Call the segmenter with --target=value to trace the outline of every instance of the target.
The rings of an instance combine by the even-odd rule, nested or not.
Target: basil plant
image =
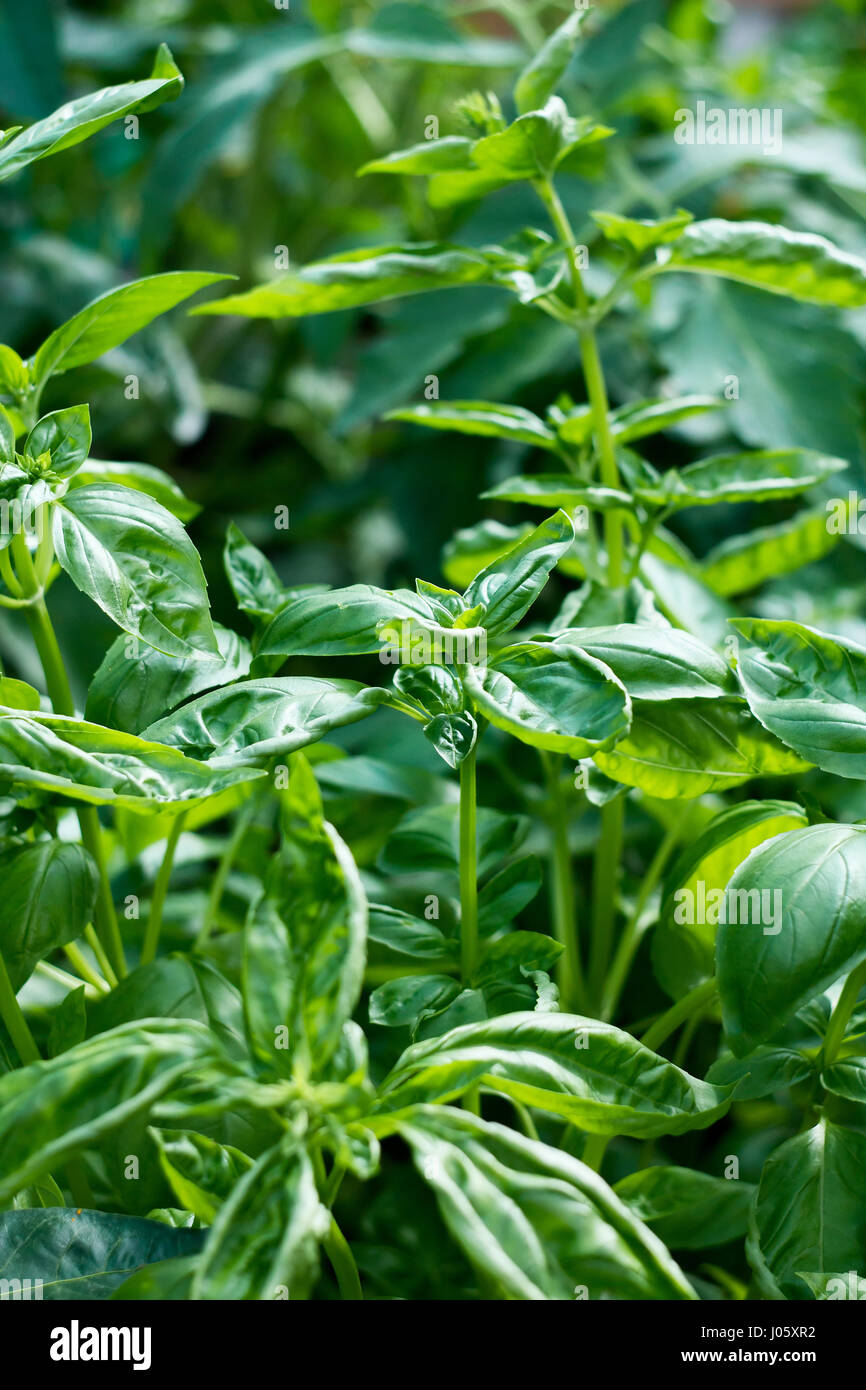
[[[510,121],[493,96],[463,102],[464,129],[369,162],[364,177],[423,178],[432,209],[450,209],[520,183],[537,195],[538,223],[500,245],[396,244],[350,251],[192,309],[197,314],[299,319],[463,285],[491,285],[574,331],[583,377],[543,415],[500,401],[432,399],[391,413],[404,423],[519,444],[529,467],[483,494],[494,507],[541,508],[542,523],[487,521],[456,536],[439,577],[406,589],[285,587],[264,554],[232,525],[224,555],[242,632],[212,622],[201,561],[184,528],[196,509],[158,468],[93,460],[87,405],[39,414],[47,381],[91,361],[222,276],[171,272],[121,285],[57,328],[30,359],[0,347],[3,606],[25,619],[44,674],[41,690],[7,675],[0,682],[5,884],[0,911],[0,1274],[39,1273],[64,1296],[129,1299],[432,1298],[689,1300],[822,1298],[840,1272],[863,1268],[866,1167],[866,829],[822,813],[825,787],[866,777],[866,648],[790,620],[749,615],[743,594],[808,557],[817,497],[847,462],[806,448],[743,450],[661,470],[640,453],[641,441],[725,405],[715,394],[639,399],[611,409],[597,333],[610,316],[640,310],[661,277],[709,275],[840,311],[866,306],[866,264],[821,237],[770,224],[596,211],[589,248],[579,245],[560,194],[562,176],[588,176],[613,132],[557,95],[583,29],[575,10],[517,77]],[[96,94],[3,141],[0,178],[178,92],[182,78],[164,50],[150,80]],[[77,709],[50,613],[50,589],[62,571],[119,629]],[[684,510],[802,498],[790,521],[743,532],[697,561],[669,525]],[[773,1117],[756,1182],[745,1179],[711,1129],[757,1113]],[[636,974],[652,969],[662,1003],[635,1021],[627,1003]],[[438,772],[400,758],[401,738],[428,740]],[[390,733],[367,754],[352,726],[373,715]],[[511,787],[516,813],[482,803],[493,786]],[[357,659],[371,685],[345,676],[345,658]],[[60,991],[40,1004],[34,980]]]

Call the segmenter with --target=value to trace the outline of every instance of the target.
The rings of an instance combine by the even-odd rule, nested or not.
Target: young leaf
[[[721,1179],[693,1169],[655,1165],[633,1173],[616,1184],[614,1190],[617,1196],[673,1250],[698,1249],[726,1244],[745,1237],[755,1185],[735,1179]]]
[[[225,570],[239,609],[262,621],[269,621],[288,602],[291,595],[285,588],[267,557],[245,537],[233,521],[227,529],[224,551]]]
[[[610,420],[611,431],[618,444],[623,445],[636,439],[664,431],[693,416],[726,408],[726,400],[704,395],[688,395],[674,398],[661,397],[636,401],[620,407],[611,413]],[[567,441],[569,437],[569,419],[560,426],[559,433],[561,438]]]
[[[483,437],[497,437],[555,451],[556,435],[540,418],[524,408],[482,401],[443,401],[399,408],[386,413],[385,419],[406,421],[436,429]]]
[[[392,1113],[420,1101],[452,1098],[477,1083],[527,1105],[563,1117],[589,1133],[643,1136],[683,1133],[708,1126],[729,1109],[731,1093],[694,1078],[652,1052],[628,1034],[606,1023],[565,1013],[512,1013],[460,1028],[407,1049],[380,1087],[379,1110]]]
[[[229,1196],[236,1182],[252,1167],[253,1161],[245,1153],[200,1134],[189,1131],[150,1128],[149,1132],[158,1150],[160,1165],[180,1205],[193,1214],[206,1226],[212,1223],[222,1202]]]
[[[597,124],[588,117],[574,118],[570,116],[563,101],[555,96],[549,98],[542,110],[529,111],[503,130],[488,135],[476,142],[472,157],[482,173],[496,177],[505,182],[543,179],[551,176],[563,161],[580,146],[606,138],[613,133],[609,128]]]
[[[519,75],[514,90],[515,103],[519,113],[523,114],[540,109],[554,92],[565,74],[576,48],[580,29],[587,11],[582,8],[576,10],[563,21],[546,40],[538,52],[530,61]]]
[[[150,79],[106,88],[68,103],[54,113],[17,134],[0,148],[0,181],[12,176],[33,161],[41,159],[81,142],[107,125],[131,112],[148,111],[178,96],[183,86],[183,78],[167,46],[163,43],[158,50]]]
[[[565,512],[559,511],[507,552],[478,573],[467,588],[464,597],[468,608],[482,607],[483,613],[482,623],[490,635],[499,635],[516,626],[544,587],[551,571],[570,546],[574,538],[574,527]]]
[[[56,504],[52,528],[58,559],[77,587],[97,604],[123,630],[171,656],[186,657],[198,653],[220,655],[207,600],[206,583],[197,552],[179,522],[155,500],[124,487],[108,483],[91,485],[72,491]]]
[[[866,1239],[862,1224],[863,1174],[866,1169],[866,1136],[822,1119],[814,1127],[782,1144],[765,1163],[756,1199],[753,1226],[746,1249],[763,1298],[797,1300],[806,1296],[802,1276],[862,1269],[866,1260]]]
[[[365,248],[326,259],[252,290],[196,307],[193,314],[235,314],[243,316],[272,318],[297,317],[352,308],[413,294],[471,284],[495,283],[498,271],[511,262],[504,255],[429,243]]]
[[[866,648],[794,622],[743,618],[733,624],[751,646],[738,652],[738,675],[755,718],[793,750],[830,773],[846,778],[866,779]]]
[[[39,1297],[47,1301],[106,1300],[137,1269],[145,1273],[150,1265],[177,1257],[196,1254],[206,1239],[202,1231],[173,1228],[161,1222],[98,1211],[54,1207],[42,1209],[13,1211],[0,1215],[0,1278],[5,1282],[25,1277],[38,1283]]]
[[[142,737],[173,747],[214,767],[247,766],[291,753],[323,737],[328,731],[363,719],[380,705],[387,696],[382,689],[365,687],[354,681],[305,677],[241,681],[199,697],[146,729]]]
[[[649,250],[675,242],[693,219],[691,213],[679,208],[675,213],[658,220],[634,219],[619,214],[602,211],[594,211],[590,214],[601,230],[606,239],[640,256]]]
[[[469,170],[475,168],[471,155],[473,141],[467,137],[449,136],[440,139],[423,141],[406,149],[397,151],[367,163],[358,170],[359,176],[375,173],[383,173],[405,175],[430,175],[445,171],[449,172]]]
[[[739,785],[756,777],[785,775],[803,770],[805,764],[772,738],[744,708],[732,700],[720,700],[711,704],[704,700],[673,700],[662,703],[635,702],[631,731],[612,751],[595,754],[595,761],[605,775],[659,798],[689,798]]]
[[[758,287],[771,292],[814,303],[850,308],[866,305],[866,264],[860,257],[841,251],[823,236],[792,231],[784,227],[753,221],[730,222],[719,219],[691,223],[673,245],[658,251],[659,270],[710,273]]]
[[[793,830],[756,849],[736,871],[729,885],[729,895],[734,894],[746,910],[736,912],[738,920],[718,926],[717,968],[724,1026],[733,1053],[742,1057],[760,1043],[768,1041],[801,1007],[866,958],[866,827],[824,824]],[[774,905],[774,895],[782,910],[768,922],[765,907]]]
[[[591,1298],[696,1299],[689,1283],[660,1241],[636,1218],[597,1174],[573,1157],[549,1145],[525,1138],[506,1127],[448,1107],[416,1106],[401,1121],[399,1131],[411,1147],[418,1169],[435,1191],[447,1228],[475,1265],[512,1299],[532,1301],[573,1299],[576,1287],[586,1287]]]
[[[30,976],[38,961],[55,949],[81,936],[91,919],[97,891],[98,875],[92,859],[82,845],[47,839],[25,847],[10,848],[0,856],[0,871],[4,886],[0,909],[0,947],[13,987],[17,992]]]
[[[613,744],[628,731],[631,711],[627,692],[609,668],[577,647],[528,642],[503,649],[488,667],[466,667],[465,684],[479,710],[490,722],[530,745],[580,758]]]
[[[151,1019],[126,1024],[89,1040],[47,1062],[36,1063],[0,1077],[0,1203],[23,1186],[64,1163],[73,1153],[97,1144],[107,1133],[150,1109],[158,1099],[187,1080],[196,1067],[213,1067],[220,1057],[209,1029],[188,1021]]]
[[[41,418],[29,433],[22,452],[34,460],[47,453],[50,455],[50,470],[55,476],[63,478],[71,476],[78,470],[87,458],[92,440],[89,407],[84,404],[55,412]]]
[[[307,1296],[317,1269],[319,1240],[328,1232],[329,1215],[320,1203],[309,1157],[292,1134],[287,1134],[277,1145],[267,1150],[239,1181],[213,1221],[195,1273],[190,1295],[193,1300],[272,1300],[286,1295],[299,1300]]]
[[[151,646],[141,646],[135,655],[130,650],[138,645],[125,635],[118,636],[109,648],[94,676],[88,692],[86,714],[88,720],[123,732],[138,734],[168,712],[203,690],[227,685],[248,675],[252,658],[249,644],[233,632],[216,624],[214,628],[220,655],[213,657],[196,652],[184,658],[171,657]]]
[[[0,718],[0,779],[17,788],[40,790],[61,798],[126,808],[138,812],[187,809],[235,784],[265,775],[251,767],[217,770],[184,756],[176,750],[94,724],[62,716],[14,714]]]
[[[158,317],[207,286],[233,277],[225,274],[202,272],[168,272],[123,284],[93,300],[71,319],[52,332],[31,359],[30,374],[33,382],[39,386],[51,376],[94,361],[127,340]],[[0,172],[3,157],[0,153]]]

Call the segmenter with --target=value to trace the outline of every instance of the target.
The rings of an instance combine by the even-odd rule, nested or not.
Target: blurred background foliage
[[[231,271],[244,287],[276,275],[284,255],[294,265],[353,246],[411,239],[495,242],[545,219],[529,188],[519,184],[479,203],[441,211],[427,206],[422,179],[356,178],[356,168],[377,154],[421,140],[431,116],[443,135],[461,130],[455,100],[474,88],[508,94],[515,72],[569,8],[567,3],[380,0],[222,0],[0,0],[0,121],[27,123],[86,90],[144,75],[158,42],[168,41],[188,80],[180,100],[142,118],[134,139],[121,122],[54,163],[37,164],[0,192],[0,338],[23,352],[90,298],[126,278],[170,268]],[[543,412],[562,390],[582,398],[573,334],[496,289],[468,288],[294,323],[172,316],[99,363],[56,383],[48,408],[79,399],[92,401],[97,457],[148,461],[171,471],[203,510],[191,530],[204,555],[217,617],[232,619],[218,555],[229,518],[266,549],[285,581],[404,583],[417,573],[439,580],[442,544],[486,514],[509,524],[527,517],[477,501],[483,487],[521,469],[520,446],[429,433],[380,421],[386,409],[423,398],[426,378],[438,375],[441,396],[516,401]],[[594,179],[563,177],[562,197],[587,239],[591,207],[656,217],[681,205],[699,216],[756,217],[826,234],[850,251],[866,252],[866,24],[861,3],[736,8],[719,0],[598,4],[562,89],[571,107],[614,125],[619,135],[602,146]],[[655,442],[655,461],[668,464],[739,441],[752,446],[807,445],[843,455],[862,478],[866,313],[839,317],[723,281],[677,275],[657,285],[651,303],[627,306],[608,320],[601,345],[615,403],[659,392],[721,392],[727,376],[740,377],[740,397],[729,410],[691,421]],[[782,108],[785,134],[781,154],[769,158],[742,146],[686,146],[673,141],[674,112],[701,99],[710,105]],[[860,552],[848,545],[834,553],[833,629],[863,636]],[[813,620],[830,591],[807,571],[761,597],[765,608],[789,607],[794,583],[802,619]],[[682,536],[699,556],[742,520],[725,508],[709,521],[702,508]],[[104,650],[107,631],[83,607],[76,676],[82,688]],[[60,582],[56,600],[74,619],[78,601]],[[14,621],[0,635],[13,661],[18,648]],[[290,508],[290,530],[273,529],[277,506]],[[129,401],[124,382],[134,372],[140,398]]]

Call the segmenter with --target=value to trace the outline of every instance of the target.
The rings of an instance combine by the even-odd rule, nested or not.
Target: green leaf
[[[489,634],[498,635],[516,626],[544,587],[551,571],[569,548],[574,538],[574,527],[565,512],[558,511],[507,552],[478,573],[467,588],[464,597],[468,608],[482,607],[482,621]]]
[[[576,48],[580,30],[587,10],[578,9],[567,17],[546,40],[538,52],[523,69],[515,83],[514,96],[517,109],[522,114],[536,110],[541,107],[555,91],[566,72]]]
[[[679,239],[687,226],[693,221],[692,214],[682,209],[678,209],[672,214],[658,220],[629,218],[620,214],[602,211],[593,211],[590,215],[601,230],[606,239],[640,256],[648,250],[668,245]]]
[[[530,523],[517,526],[506,526],[499,522],[487,519],[474,526],[459,530],[442,550],[442,571],[448,581],[461,589],[465,588],[482,569],[505,554],[533,531]]]
[[[756,849],[735,873],[728,887],[750,911],[727,914],[751,919],[721,924],[718,931],[717,966],[724,1027],[732,1050],[738,1057],[771,1038],[798,1009],[866,958],[866,827],[824,824],[791,831]],[[764,925],[764,903],[775,895],[781,911],[770,926]]]
[[[264,554],[247,539],[235,523],[231,522],[227,530],[224,552],[224,563],[227,576],[239,608],[260,620],[269,621],[288,602],[290,594],[281,583],[275,570]]]
[[[230,1194],[235,1184],[252,1166],[252,1161],[247,1155],[232,1147],[221,1144],[206,1136],[189,1131],[151,1128],[149,1133],[157,1147],[161,1167],[180,1205],[193,1214],[206,1226],[212,1223],[221,1204]]]
[[[238,783],[263,775],[254,768],[214,769],[163,746],[93,724],[61,716],[13,714],[0,718],[0,779],[16,787],[37,789],[77,801],[121,807],[140,812],[190,807]]]
[[[139,734],[163,715],[202,690],[228,685],[248,674],[252,658],[249,644],[233,632],[216,624],[214,629],[220,653],[219,658],[195,652],[183,658],[169,656],[151,646],[142,646],[125,634],[117,637],[94,675],[88,693],[86,711],[87,719],[124,732]]]
[[[414,917],[407,913],[388,906],[371,903],[369,909],[368,938],[371,964],[383,960],[390,964],[396,962],[410,970],[414,963],[423,962],[425,966],[454,967],[458,963],[459,953],[458,942],[448,939],[434,923]]]
[[[127,1023],[154,1017],[188,1019],[207,1026],[211,1035],[233,1061],[244,1062],[248,1060],[240,994],[211,963],[201,957],[170,955],[137,967],[129,972],[112,991],[89,1005],[88,1027],[91,1037]]]
[[[85,1040],[87,1033],[87,1023],[85,985],[72,989],[51,1012],[51,1023],[47,1047],[48,1057],[57,1057]]]
[[[126,341],[157,318],[205,287],[233,277],[225,274],[205,272],[168,272],[123,284],[94,299],[73,317],[52,332],[29,362],[31,378],[37,384],[44,383],[49,377],[92,362]],[[0,152],[0,178],[3,157]]]
[[[599,511],[623,510],[634,512],[634,501],[628,493],[596,484],[582,483],[572,474],[537,474],[529,476],[518,476],[507,478],[481,494],[483,499],[488,500],[517,502],[533,506],[571,508],[586,506]]]
[[[477,141],[473,149],[473,160],[482,172],[504,181],[537,180],[550,177],[569,155],[581,146],[607,137],[613,133],[609,128],[597,124],[588,117],[572,118],[561,98],[554,96],[548,99],[543,109],[528,112],[520,116],[509,126]]]
[[[24,130],[0,148],[0,180],[10,177],[31,163],[79,143],[112,122],[132,112],[144,112],[178,96],[183,86],[183,79],[166,45],[162,44],[158,50],[150,79],[106,88],[68,103],[47,117]]]
[[[279,611],[262,635],[256,652],[260,656],[316,655],[327,656],[378,653],[384,649],[379,633],[379,625],[420,619],[425,624],[435,620],[429,602],[408,590],[385,591],[370,585],[357,584],[346,588],[322,593],[311,593],[295,599]]]
[[[97,1145],[111,1130],[148,1111],[159,1098],[183,1083],[196,1068],[215,1064],[219,1056],[208,1028],[188,1021],[151,1019],[126,1024],[80,1044],[51,1061],[36,1063],[0,1077],[0,1202],[67,1160],[73,1153]]]
[[[75,474],[70,483],[71,490],[94,483],[112,483],[146,494],[162,505],[180,521],[186,523],[193,519],[200,511],[199,505],[187,498],[172,477],[159,468],[143,463],[103,461],[90,458]]]
[[[698,796],[740,785],[756,777],[788,775],[803,770],[804,764],[775,740],[735,701],[673,700],[663,703],[635,702],[631,731],[612,751],[595,754],[596,764],[606,776],[662,799]]]
[[[652,1166],[634,1173],[617,1183],[614,1189],[617,1196],[672,1249],[698,1249],[726,1244],[745,1236],[755,1185],[735,1179],[719,1179],[697,1170],[678,1167]]]
[[[714,974],[716,936],[723,902],[722,894],[736,869],[755,848],[776,836],[807,825],[807,816],[796,804],[779,801],[745,801],[716,815],[693,843],[687,844],[669,871],[663,889],[658,925],[652,941],[654,971],[663,988],[676,999]]]
[[[458,808],[454,803],[420,808],[407,813],[390,836],[381,860],[382,867],[389,874],[423,874],[435,871],[457,872],[459,861],[459,823]],[[503,858],[516,850],[529,831],[529,819],[515,815],[507,815],[483,806],[477,816],[479,876],[483,876],[499,864]]]
[[[440,430],[447,430],[467,435],[501,438],[551,450],[556,448],[556,435],[540,418],[525,408],[483,401],[441,401],[399,408],[386,413],[385,419],[406,421]]]
[[[24,682],[3,675],[0,679],[0,704],[8,708],[25,711],[39,711],[41,702],[39,693],[34,687]]]
[[[824,1069],[820,1077],[821,1084],[830,1094],[838,1096],[858,1104],[866,1103],[866,1057],[853,1055],[838,1061]]]
[[[176,1229],[159,1222],[98,1211],[55,1208],[13,1211],[0,1215],[0,1276],[6,1289],[13,1283],[13,1291],[3,1297],[15,1297],[14,1280],[41,1280],[39,1294],[29,1294],[50,1301],[106,1300],[131,1273],[158,1262],[199,1251],[204,1241],[203,1231]]]
[[[186,657],[197,652],[219,655],[207,599],[206,583],[197,552],[179,522],[155,500],[124,487],[108,483],[91,485],[68,493],[54,508],[53,533],[58,559],[77,587],[97,604],[123,630],[171,656]]]
[[[17,992],[31,975],[37,963],[53,950],[78,938],[90,922],[96,897],[98,878],[96,866],[82,845],[54,840],[43,840],[31,845],[6,850],[0,857],[0,871],[4,886],[0,909],[0,947],[13,987]]]
[[[844,308],[866,306],[866,265],[861,258],[841,251],[824,237],[755,221],[729,222],[718,218],[690,224],[674,245],[659,252],[659,270],[711,273],[796,299]]]
[[[85,404],[57,411],[41,418],[29,433],[24,445],[23,453],[34,460],[46,453],[50,454],[50,470],[55,476],[65,478],[75,473],[87,458],[92,441],[89,406]]]
[[[305,1299],[318,1269],[318,1242],[328,1230],[328,1214],[319,1201],[310,1159],[293,1134],[287,1134],[277,1145],[267,1150],[239,1181],[213,1221],[194,1277],[190,1296],[195,1300],[271,1300],[283,1297]]]
[[[636,439],[664,431],[695,415],[727,408],[728,402],[711,396],[696,394],[670,398],[662,397],[639,400],[620,407],[610,414],[611,433],[618,444],[623,445]],[[559,437],[567,441],[569,436],[569,419],[560,426]]]
[[[426,140],[407,148],[368,162],[357,171],[360,176],[376,173],[383,173],[405,175],[429,175],[444,171],[452,172],[474,168],[471,153],[474,141],[466,137],[448,136],[440,139]]]
[[[609,627],[568,628],[556,633],[554,646],[578,647],[610,669],[632,697],[644,701],[665,701],[676,698],[715,698],[736,692],[736,681],[731,669],[722,657],[696,638],[673,628],[625,623]]]
[[[333,828],[322,820],[320,799],[313,774],[302,755],[294,755],[288,792],[283,801],[284,836],[279,854],[270,863],[262,896],[251,908],[245,931],[243,993],[251,1037],[258,1053],[276,1067],[319,1069],[332,1057],[340,1042],[344,1023],[349,1019],[361,993],[366,954],[367,908],[365,893],[349,850]]]
[[[247,766],[284,756],[310,744],[336,728],[358,721],[373,712],[384,701],[386,692],[348,680],[293,677],[238,682],[201,696],[145,729],[143,737],[175,748],[214,767]]]
[[[172,1258],[141,1267],[124,1280],[110,1296],[112,1301],[185,1301],[189,1300],[192,1281],[198,1258],[192,1256]]]
[[[694,1299],[691,1287],[660,1241],[635,1217],[596,1173],[567,1153],[453,1108],[417,1106],[400,1122],[400,1132],[411,1148],[419,1171],[433,1189],[451,1235],[477,1268],[510,1298],[529,1301],[573,1299],[580,1288],[591,1298]]]
[[[408,1027],[413,1028],[429,1014],[439,1012],[455,1000],[461,990],[459,982],[449,976],[424,974],[416,976],[409,975],[387,982],[372,992],[369,1003],[370,1023],[386,1027]]]
[[[297,317],[348,309],[413,294],[471,284],[495,283],[498,271],[512,263],[504,255],[429,243],[421,243],[360,249],[323,260],[246,292],[196,307],[194,314],[234,314],[243,316],[272,318]]]
[[[755,1203],[753,1230],[746,1249],[764,1298],[802,1299],[806,1296],[800,1273],[817,1274],[862,1269],[866,1260],[866,1237],[862,1222],[864,1173],[866,1169],[866,1137],[823,1119],[817,1125],[782,1144],[765,1163]]]
[[[657,486],[638,486],[635,490],[638,500],[650,505],[678,510],[689,507],[748,501],[757,502],[793,496],[821,482],[847,466],[843,460],[827,457],[809,449],[758,451],[741,454],[716,456],[701,460],[680,470],[671,470],[664,475]]]
[[[733,624],[751,646],[738,652],[738,676],[756,719],[796,752],[827,771],[846,778],[866,779],[866,647],[790,621],[740,619]]]
[[[768,1046],[757,1048],[744,1059],[734,1057],[729,1053],[724,1053],[709,1069],[706,1079],[719,1086],[736,1085],[737,1102],[763,1098],[795,1086],[815,1076],[815,1062],[805,1052],[789,1047]]]
[[[466,667],[465,683],[478,709],[490,722],[530,745],[580,758],[613,744],[629,730],[631,706],[625,690],[609,668],[577,647],[528,642],[503,649],[488,667]]]
[[[541,888],[542,878],[541,866],[535,855],[528,855],[515,861],[501,870],[481,887],[478,896],[478,917],[479,931],[484,934],[500,929],[504,924],[510,922],[536,897]]]
[[[840,538],[829,529],[826,509],[804,510],[791,518],[771,526],[755,529],[745,535],[731,537],[719,543],[702,559],[702,579],[716,593],[725,597],[753,590],[770,580],[792,572],[822,558],[834,548]]]
[[[575,1015],[530,1012],[514,1013],[460,1028],[408,1048],[380,1087],[378,1110],[392,1113],[419,1101],[452,1098],[477,1083],[531,1107],[560,1116],[590,1133],[649,1137],[704,1128],[725,1114],[730,1103],[731,1093],[694,1078],[613,1026]]]

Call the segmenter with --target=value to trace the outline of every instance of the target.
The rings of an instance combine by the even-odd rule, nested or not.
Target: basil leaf
[[[171,476],[157,467],[141,463],[104,461],[89,458],[70,480],[70,490],[94,483],[113,483],[148,495],[174,515],[180,522],[187,523],[199,513],[200,507],[184,495],[181,489]]]
[[[378,628],[385,622],[397,623],[417,619],[429,623],[434,619],[430,604],[424,599],[408,590],[385,591],[369,585],[359,584],[321,594],[307,594],[288,603],[274,618],[262,635],[257,650],[258,656],[293,655],[350,655],[382,652],[383,647]]]
[[[157,1262],[197,1252],[204,1243],[203,1231],[176,1229],[156,1221],[98,1211],[50,1208],[8,1212],[0,1216],[0,1274],[5,1286],[18,1280],[38,1282],[39,1293],[29,1295],[49,1301],[107,1300],[128,1276]]]
[[[619,214],[603,211],[594,211],[590,214],[606,239],[639,256],[651,249],[668,245],[681,237],[686,227],[693,221],[692,215],[681,208],[672,214],[660,219],[634,219]]]
[[[824,237],[756,221],[730,222],[718,218],[690,224],[673,246],[659,251],[659,270],[711,273],[796,299],[845,308],[866,305],[866,266],[861,258],[841,251]]]
[[[405,421],[440,430],[447,430],[467,435],[502,438],[551,450],[556,449],[556,435],[540,418],[525,408],[482,401],[441,401],[400,408],[387,413],[385,419]]]
[[[616,1184],[614,1190],[617,1196],[672,1249],[684,1250],[722,1245],[745,1237],[755,1186],[737,1179],[719,1179],[697,1170],[656,1165],[631,1174]]]
[[[719,543],[703,559],[701,569],[704,582],[716,593],[725,597],[756,589],[769,580],[775,579],[821,559],[835,547],[839,537],[828,528],[828,518],[824,508],[803,511],[788,520],[767,527],[757,528],[742,536],[731,537]]]
[[[454,803],[414,809],[405,815],[390,836],[380,862],[386,872],[398,874],[424,874],[431,870],[457,873],[459,861],[459,821],[458,808]],[[480,807],[477,818],[478,864],[480,878],[499,865],[502,858],[515,851],[527,836],[530,826],[528,818],[515,815],[507,815],[486,807]]]
[[[459,944],[445,936],[441,929],[433,923],[414,917],[407,913],[389,906],[370,903],[369,911],[368,935],[370,963],[374,964],[381,959],[389,963],[397,963],[410,969],[413,963],[422,962],[427,966],[455,967],[459,960]]]
[[[236,784],[264,775],[251,767],[217,770],[184,756],[178,751],[94,724],[61,716],[8,714],[0,718],[0,778],[19,788],[34,788],[76,801],[125,807],[136,812],[187,808]]]
[[[423,141],[406,149],[394,152],[368,162],[357,171],[360,176],[376,173],[408,175],[429,175],[444,171],[452,172],[474,168],[471,153],[474,141],[466,137],[449,136],[439,139]]]
[[[155,500],[124,487],[106,483],[92,485],[72,491],[55,505],[53,533],[58,559],[77,587],[97,604],[121,629],[172,656],[186,657],[197,652],[219,655],[207,599],[206,583],[197,552],[179,522]]]
[[[738,653],[738,674],[751,709],[760,722],[793,750],[830,773],[843,777],[866,779],[866,647],[793,622],[755,619],[736,620],[733,624],[751,645]]]
[[[749,904],[748,921],[721,924],[718,932],[717,965],[724,1026],[732,1050],[738,1057],[771,1038],[798,1009],[866,958],[866,827],[825,824],[793,830],[756,849],[734,874],[728,892],[738,894],[738,902]],[[775,893],[780,910],[768,925],[764,905]]]
[[[480,606],[483,611],[483,624],[490,635],[498,635],[516,626],[543,588],[551,571],[570,546],[574,537],[574,527],[565,512],[558,511],[507,552],[478,573],[467,588],[464,597],[467,607],[471,609]]]
[[[47,117],[24,130],[0,148],[0,180],[10,177],[31,163],[79,143],[112,122],[131,112],[149,110],[178,96],[183,86],[183,78],[167,46],[162,43],[157,53],[150,79],[106,88],[68,103]]]
[[[253,1160],[237,1149],[221,1144],[206,1136],[189,1131],[151,1128],[149,1132],[157,1148],[161,1167],[180,1205],[193,1214],[206,1226],[212,1223],[221,1204],[230,1194],[235,1184],[252,1166]]]
[[[480,495],[488,500],[517,502],[533,506],[571,508],[583,505],[599,511],[622,510],[634,512],[634,502],[627,492],[594,484],[583,484],[571,474],[535,474],[537,475],[509,477]]]
[[[227,576],[239,608],[260,620],[269,621],[288,602],[291,595],[282,584],[268,558],[245,537],[233,521],[228,527],[224,552],[224,563]]]
[[[51,840],[44,840],[28,846],[6,850],[0,857],[0,866],[4,887],[0,908],[0,949],[13,986],[16,991],[27,981],[38,962],[53,950],[78,938],[90,922],[96,897],[98,879],[96,866],[82,845]]]
[[[546,40],[537,53],[524,68],[517,79],[514,90],[515,103],[519,112],[523,114],[538,109],[554,92],[567,70],[576,48],[580,29],[586,14],[585,10],[579,9],[567,17]]]
[[[477,1083],[527,1105],[567,1119],[589,1133],[642,1135],[679,1134],[708,1126],[725,1113],[730,1105],[731,1093],[694,1078],[646,1048],[627,1033],[607,1024],[574,1015],[530,1012],[509,1014],[477,1024],[471,1024],[407,1049],[380,1087],[379,1111],[393,1112],[422,1100],[452,1098]]]
[[[507,526],[493,520],[485,520],[455,533],[454,537],[444,546],[442,554],[442,571],[449,583],[463,589],[478,575],[481,570],[505,554],[532,531],[531,524]]]
[[[527,744],[580,758],[613,744],[628,731],[630,720],[630,704],[626,691],[609,668],[577,647],[528,642],[503,649],[489,667],[466,667],[465,685],[485,718]]]
[[[89,407],[85,404],[54,412],[41,418],[29,433],[25,442],[23,452],[31,458],[36,459],[46,453],[50,454],[50,466],[52,474],[58,477],[68,477],[75,473],[87,458],[92,440]]]
[[[598,767],[606,776],[660,798],[694,797],[742,784],[756,777],[782,775],[802,771],[804,764],[768,735],[748,711],[731,701],[673,700],[663,703],[635,702],[631,732],[611,751],[593,755]]]
[[[477,141],[473,149],[473,160],[483,174],[494,176],[505,182],[542,179],[551,176],[565,159],[581,146],[608,137],[613,132],[608,128],[597,124],[588,117],[572,118],[561,98],[554,96],[549,98],[542,109],[530,111],[520,116],[509,126]]]
[[[814,486],[847,466],[843,460],[828,457],[810,450],[771,450],[707,458],[679,470],[671,470],[662,477],[657,486],[640,485],[635,490],[638,499],[649,504],[679,510],[687,507],[713,505],[721,502],[766,501],[778,497],[789,497]]]
[[[736,691],[736,681],[731,669],[722,657],[696,638],[672,628],[623,623],[614,626],[566,629],[556,633],[554,646],[579,647],[611,670],[633,698],[648,701],[666,701],[673,698],[717,698]]]
[[[866,1242],[862,1221],[863,1172],[866,1167],[866,1136],[822,1119],[816,1126],[781,1145],[765,1163],[755,1203],[753,1225],[746,1249],[763,1297],[797,1299],[806,1297],[802,1276],[861,1269],[866,1259]]]
[[[247,766],[288,754],[310,744],[333,729],[350,724],[371,714],[385,699],[385,691],[347,680],[294,677],[241,681],[201,696],[145,729],[143,737],[178,749],[215,767]]]
[[[636,1218],[597,1174],[574,1158],[550,1146],[518,1135],[506,1127],[451,1108],[416,1106],[400,1122],[399,1131],[411,1148],[419,1171],[434,1190],[445,1224],[472,1262],[511,1298],[528,1301],[573,1299],[577,1288],[585,1287],[590,1297],[694,1299],[696,1294],[660,1241]]]

